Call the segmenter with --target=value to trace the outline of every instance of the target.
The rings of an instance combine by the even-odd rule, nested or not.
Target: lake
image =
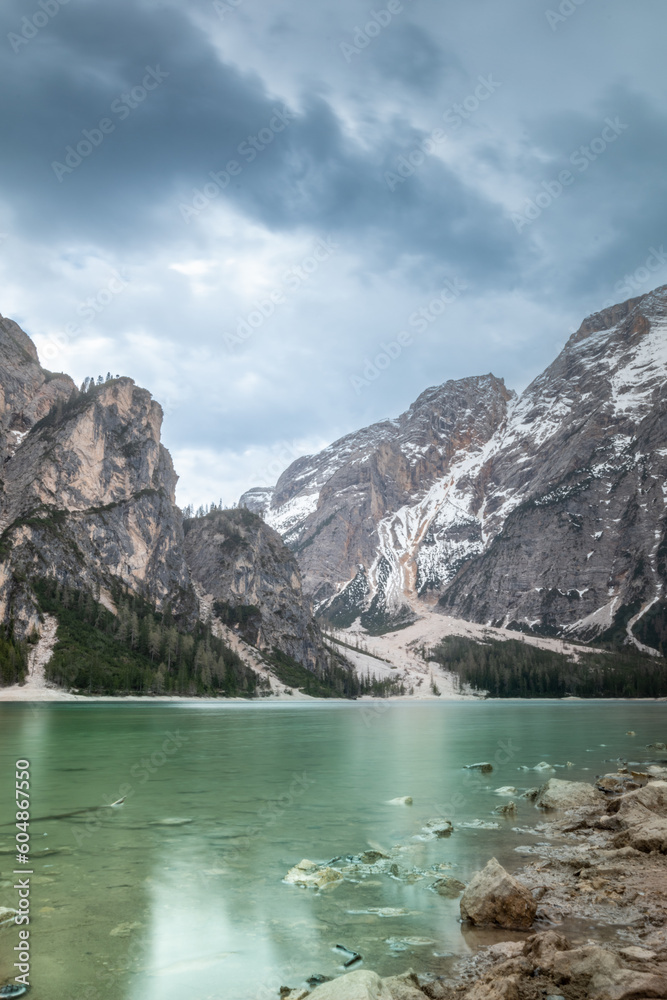
[[[652,757],[644,745],[666,739],[665,704],[647,702],[491,701],[483,702],[229,703],[209,702],[0,704],[0,906],[16,907],[14,829],[14,764],[21,757],[31,763],[31,998],[39,1000],[270,1000],[282,985],[299,986],[312,974],[339,975],[344,957],[331,949],[340,944],[363,955],[364,967],[388,976],[412,969],[442,973],[489,936],[460,927],[458,900],[445,898],[429,887],[447,873],[464,882],[492,856],[513,869],[523,862],[517,847],[535,842],[535,835],[513,829],[533,825],[541,816],[529,801],[518,798],[518,815],[506,820],[493,811],[507,800],[493,793],[500,786],[532,787],[552,776],[588,781],[615,766],[604,762],[619,756],[640,762]],[[392,852],[392,871],[365,870],[321,893],[282,883],[287,871],[304,857],[320,863],[371,848]],[[12,980],[17,927],[0,927],[0,984]],[[437,816],[451,819],[457,828],[449,839],[425,839],[423,825]],[[464,768],[478,761],[494,762],[492,775]],[[549,772],[525,771],[544,760],[556,768]],[[412,796],[413,806],[387,804],[399,796]],[[490,829],[465,826],[481,821],[499,825]],[[124,795],[122,807],[102,808]]]

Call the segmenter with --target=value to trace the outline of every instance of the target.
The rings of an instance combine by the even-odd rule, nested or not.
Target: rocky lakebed
[[[339,945],[343,974],[333,979],[315,974],[303,984],[285,984],[280,991],[281,1000],[474,1000],[644,1000],[667,997],[667,778],[666,745],[657,742],[646,749],[654,751],[655,762],[638,770],[619,759],[616,771],[598,777],[594,784],[550,778],[540,786],[522,792],[509,785],[494,790],[501,800],[495,811],[506,819],[516,813],[518,796],[535,802],[536,825],[517,829],[526,835],[527,844],[516,849],[525,864],[510,874],[494,857],[466,885],[453,877],[446,864],[425,872],[409,871],[401,861],[404,845],[335,858],[324,864],[304,859],[286,874],[285,883],[318,892],[332,892],[343,880],[357,881],[380,875],[408,880],[432,876],[431,890],[459,901],[462,926],[474,954],[460,960],[451,974],[442,977],[413,968],[401,975],[383,978],[362,966],[364,957],[345,945]],[[424,839],[465,836],[465,828],[442,817],[426,823],[422,833]],[[482,762],[468,766],[488,775],[493,765]],[[410,798],[393,800],[397,806],[410,806]]]

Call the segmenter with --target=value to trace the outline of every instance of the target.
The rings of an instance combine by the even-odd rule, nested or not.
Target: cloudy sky
[[[667,9],[663,0],[423,0],[174,0],[3,0],[0,16],[0,220],[1,314],[15,318],[36,341],[44,367],[70,372],[77,380],[109,371],[129,375],[152,391],[165,408],[164,438],[180,475],[178,502],[232,501],[248,486],[270,483],[291,460],[369,422],[401,413],[426,386],[491,370],[518,391],[549,363],[586,314],[667,281],[667,100],[664,49]]]

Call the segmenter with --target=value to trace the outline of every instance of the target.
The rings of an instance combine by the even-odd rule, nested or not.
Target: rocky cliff
[[[81,393],[67,376],[42,370],[30,339],[12,321],[0,321],[0,391],[4,400],[2,447],[4,458],[0,499],[1,534],[0,543],[0,619],[13,620],[20,635],[38,623],[30,582],[33,578],[52,577],[90,591],[110,605],[109,587],[115,581],[159,608],[169,601],[175,612],[192,619],[196,605],[184,557],[181,518],[173,497],[177,479],[168,452],[160,443],[161,409],[146,390],[138,388],[130,378],[115,379]]]
[[[276,648],[314,672],[324,665],[321,633],[313,618],[309,602],[303,597],[300,570],[297,562],[278,534],[257,515],[244,508],[214,512],[202,517],[185,521],[185,555],[193,580],[200,588],[201,598],[209,603],[213,615],[226,625],[235,629],[245,641],[269,654]]]
[[[277,529],[298,557],[307,591],[341,624],[349,623],[361,611],[364,622],[379,624],[412,617],[408,597],[422,585],[416,554],[432,521],[419,507],[433,486],[447,480],[453,469],[480,453],[505,417],[512,395],[501,380],[489,375],[452,382],[425,391],[406,413],[342,438],[317,455],[299,459],[282,475],[273,493],[250,491],[240,501],[261,511],[269,524]],[[452,561],[466,559],[475,540],[466,525],[448,541]]]
[[[345,625],[357,618],[371,630],[419,612],[419,602],[439,600],[441,610],[467,619],[589,639],[611,628],[621,629],[636,643],[658,648],[667,638],[664,596],[667,571],[666,513],[667,433],[667,286],[589,317],[551,366],[517,398],[493,375],[450,382],[424,392],[406,414],[343,438],[318,455],[299,459],[284,473],[273,492],[250,491],[242,501],[252,505],[281,533],[299,559],[307,590],[318,600],[320,612]]]
[[[47,578],[75,591],[84,591],[115,613],[114,596],[120,591],[143,598],[157,612],[167,612],[186,630],[195,626],[200,609],[197,591],[200,585],[233,617],[246,609],[243,631],[246,640],[261,647],[276,647],[309,669],[316,669],[324,658],[319,630],[303,597],[298,566],[278,535],[245,511],[219,512],[201,521],[189,521],[187,543],[174,494],[177,479],[169,454],[160,441],[162,410],[156,401],[129,378],[113,379],[80,392],[68,376],[42,370],[33,343],[13,321],[0,318],[0,448],[3,460],[0,488],[0,622],[11,623],[17,638],[41,628],[36,582]],[[247,617],[251,604],[261,609]]]

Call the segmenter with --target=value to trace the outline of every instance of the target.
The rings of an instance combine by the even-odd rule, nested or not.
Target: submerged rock
[[[430,834],[437,838],[442,838],[449,837],[452,833],[454,829],[453,825],[449,820],[441,819],[432,819],[424,825],[423,830],[425,833]]]
[[[3,926],[5,924],[13,923],[18,912],[16,909],[0,906],[0,926]]]
[[[466,885],[453,877],[443,877],[431,884],[430,888],[446,898],[455,899],[466,889]]]
[[[535,918],[537,905],[530,891],[503,868],[496,859],[492,858],[483,870],[475,875],[466,888],[461,900],[460,909],[462,919],[478,925],[495,925],[506,929],[523,930],[530,928]]]
[[[509,796],[518,795],[519,791],[516,787],[512,786],[504,786],[499,788],[495,789],[495,794],[505,796]]]
[[[382,860],[388,860],[389,856],[386,854],[378,850],[369,850],[364,852],[355,859],[358,863],[366,865],[372,865]]]
[[[552,778],[541,788],[536,799],[536,804],[541,808],[547,810],[563,810],[598,804],[604,799],[603,793],[584,782],[573,782]]]
[[[293,884],[303,887],[321,888],[334,884],[343,880],[343,875],[337,870],[327,866],[321,866],[311,861],[304,859],[287,873],[283,881],[289,884]]]
[[[491,773],[493,770],[493,765],[488,762],[480,762],[476,763],[465,765],[465,769],[476,769],[481,771],[481,773]]]
[[[410,806],[413,804],[413,800],[411,796],[402,796],[404,797],[399,797],[388,800],[387,804],[396,805]]]

